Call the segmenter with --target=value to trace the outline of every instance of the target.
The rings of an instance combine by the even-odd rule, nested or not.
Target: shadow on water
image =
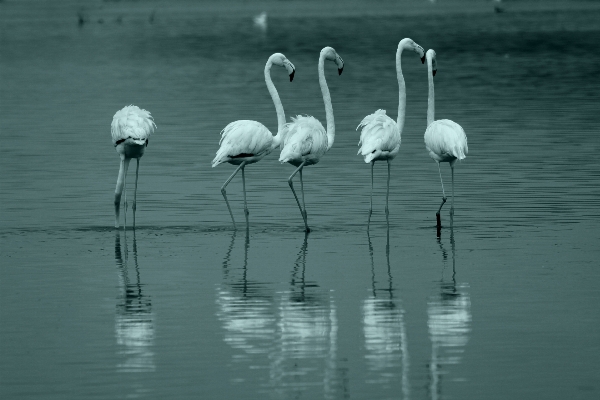
[[[467,290],[469,284],[457,282],[456,273],[456,247],[453,222],[451,217],[450,238],[452,270],[450,276],[446,273],[448,268],[448,253],[439,234],[436,239],[442,254],[442,276],[437,286],[438,293],[430,297],[427,307],[428,315],[428,326],[432,349],[429,365],[429,392],[432,399],[438,399],[442,397],[442,378],[449,373],[448,366],[460,363],[462,354],[468,341],[471,330],[471,300]]]
[[[144,293],[138,261],[138,252],[135,231],[133,231],[133,263],[130,262],[126,231],[117,231],[115,235],[115,259],[118,272],[120,293],[115,314],[115,334],[118,346],[118,354],[122,361],[117,364],[117,372],[150,372],[156,369],[153,350],[155,326],[151,298]],[[123,246],[120,240],[123,235]]]
[[[401,382],[403,398],[409,398],[410,394],[409,371],[409,357],[407,345],[407,337],[404,316],[405,312],[401,305],[401,301],[395,294],[390,262],[390,240],[389,219],[387,219],[386,250],[387,281],[385,286],[377,287],[376,272],[374,250],[369,230],[367,230],[368,245],[371,262],[372,282],[372,294],[363,302],[363,325],[365,340],[365,356],[369,371],[367,383],[378,385],[378,389],[389,388],[396,382]],[[400,370],[401,380],[397,379],[398,370]]]

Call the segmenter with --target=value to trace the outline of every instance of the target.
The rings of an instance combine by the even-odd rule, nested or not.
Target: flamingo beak
[[[426,56],[424,55],[421,57],[421,61],[423,65],[424,64],[426,59]]]
[[[338,68],[338,75],[341,75],[343,71],[343,66],[342,68]]]
[[[289,74],[290,82],[292,82],[295,74],[295,70],[294,69],[290,75]]]
[[[432,73],[433,77],[434,75],[435,77],[437,70],[433,70]]]

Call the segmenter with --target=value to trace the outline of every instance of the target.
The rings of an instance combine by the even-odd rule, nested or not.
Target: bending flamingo
[[[425,144],[431,158],[437,162],[443,194],[442,202],[436,214],[437,224],[438,228],[441,227],[440,211],[446,200],[439,162],[449,162],[452,173],[452,193],[451,216],[454,212],[454,165],[457,160],[465,159],[468,152],[467,139],[466,135],[462,127],[453,121],[445,119],[434,121],[435,108],[434,103],[434,86],[433,79],[437,70],[436,54],[434,50],[430,49],[426,53],[428,72],[429,91],[428,95],[427,128],[424,135]]]
[[[344,64],[342,59],[332,47],[326,47],[321,50],[318,65],[319,81],[325,106],[327,126],[327,131],[317,119],[311,116],[302,116],[292,117],[292,122],[286,124],[282,136],[281,152],[279,161],[283,163],[287,162],[297,167],[288,180],[289,185],[293,193],[304,220],[306,232],[310,232],[304,199],[302,172],[303,167],[318,163],[320,159],[333,145],[335,134],[335,126],[330,93],[326,82],[324,70],[324,60],[334,61],[338,68],[338,75],[342,74]],[[300,177],[303,207],[301,206],[293,185],[293,178],[299,171]]]
[[[406,107],[406,88],[401,66],[401,58],[403,50],[411,50],[417,53],[420,57],[423,63],[425,60],[425,53],[422,47],[417,44],[410,38],[403,38],[398,45],[396,55],[396,68],[399,92],[398,118],[396,122],[386,115],[386,111],[381,109],[365,117],[358,126],[357,130],[362,127],[361,135],[359,143],[360,148],[357,154],[361,154],[364,158],[365,163],[371,163],[371,179],[372,183],[371,187],[370,206],[368,220],[368,228],[369,226],[372,213],[373,181],[373,169],[375,161],[383,160],[387,160],[388,172],[385,213],[389,215],[388,203],[390,178],[390,161],[396,156],[399,151],[401,142],[401,134],[404,127]]]
[[[221,191],[229,210],[235,229],[236,227],[234,217],[226,195],[226,187],[241,168],[242,174],[244,202],[244,209],[247,220],[249,212],[246,201],[245,178],[244,169],[246,165],[258,162],[281,143],[281,133],[285,124],[285,113],[279,96],[270,76],[270,71],[273,64],[287,69],[291,81],[293,80],[295,69],[293,64],[281,53],[276,53],[270,56],[265,66],[264,73],[266,84],[275,106],[278,120],[278,133],[275,137],[262,123],[250,120],[238,120],[227,125],[221,132],[220,147],[212,163],[212,168],[224,162],[239,166],[222,186]]]
[[[149,137],[154,131],[156,127],[150,112],[133,105],[130,105],[123,108],[114,115],[111,127],[111,133],[113,144],[120,156],[121,160],[119,173],[115,191],[115,227],[119,228],[119,222],[120,202],[122,193],[125,187],[124,209],[127,210],[126,177],[130,161],[134,157],[137,161],[133,207],[133,224],[135,228],[135,218],[137,190],[139,166],[139,160],[143,155],[147,146],[149,141]]]

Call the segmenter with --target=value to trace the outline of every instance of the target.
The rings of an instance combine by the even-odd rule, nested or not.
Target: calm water
[[[0,397],[9,399],[154,398],[297,398],[418,399],[597,398],[600,393],[599,290],[600,142],[598,138],[600,70],[598,10],[361,17],[270,17],[268,32],[257,31],[248,15],[225,17],[195,13],[124,13],[107,8],[83,9],[84,25],[78,26],[75,10],[17,12],[0,2],[0,11],[25,17],[3,18],[0,33],[0,116],[1,154]],[[326,120],[315,71],[320,48],[332,45],[347,63],[339,78],[333,64],[325,66],[338,129],[334,146],[318,165],[307,168],[304,175],[309,222],[314,231],[305,237],[302,220],[286,181],[293,167],[278,164],[276,153],[246,169],[251,226],[234,232],[219,189],[234,168],[229,165],[210,168],[222,127],[235,119],[255,119],[276,130],[275,112],[261,75],[269,54],[282,51],[298,68],[293,84],[279,68],[272,72],[288,117],[301,113]],[[456,211],[452,227],[445,206],[441,238],[436,237],[435,215],[441,196],[437,167],[423,149],[427,90],[426,69],[412,53],[405,53],[403,66],[407,83],[407,118],[400,155],[393,161],[389,225],[384,216],[386,166],[376,163],[374,210],[370,233],[366,231],[371,169],[356,154],[360,119],[381,107],[396,118],[395,47],[404,36],[437,51],[436,117],[457,120],[468,134],[470,153],[456,168]],[[116,110],[132,103],[152,111],[158,127],[141,162],[136,230],[114,231],[112,202],[119,162],[110,140],[110,122]],[[241,182],[237,177],[227,189],[238,224],[243,222]],[[450,172],[445,164],[442,172],[449,188]]]

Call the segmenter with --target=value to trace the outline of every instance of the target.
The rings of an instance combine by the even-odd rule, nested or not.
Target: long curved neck
[[[326,82],[324,70],[325,55],[321,54],[318,65],[319,81],[325,106],[327,127],[328,151],[332,146],[334,141],[335,133],[335,125],[331,100],[330,93]]]
[[[406,104],[406,91],[405,82],[402,71],[401,64],[401,58],[403,50],[403,43],[401,42],[398,46],[396,54],[396,65],[397,77],[399,88],[399,100],[397,121],[397,125],[400,133],[402,133],[404,126],[405,122]]]
[[[432,69],[432,63],[431,58],[427,58],[428,77],[429,87],[428,98],[427,121],[427,126],[431,125],[434,121],[435,110],[434,87]]]
[[[264,70],[265,80],[268,90],[271,96],[276,109],[278,125],[277,133],[274,139],[278,143],[274,144],[274,148],[279,145],[280,139],[280,134],[282,131],[285,124],[285,115],[282,103],[274,84],[273,83],[270,74],[271,66],[274,64],[269,60],[266,65]]]

